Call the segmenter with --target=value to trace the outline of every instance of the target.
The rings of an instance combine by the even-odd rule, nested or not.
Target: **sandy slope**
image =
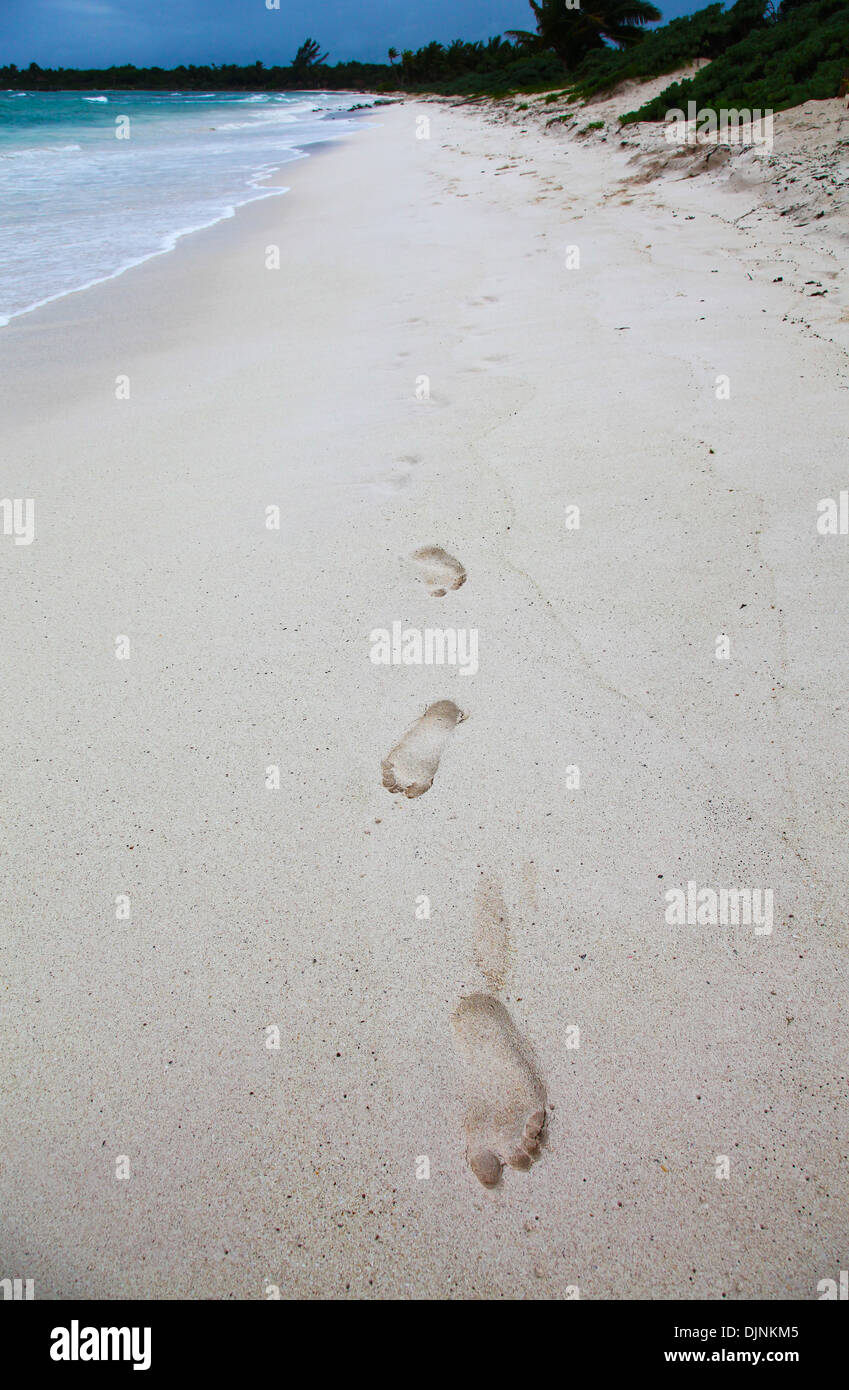
[[[733,226],[733,198],[698,181],[633,183],[632,150],[504,124],[477,110],[408,104],[388,109],[349,143],[284,170],[291,192],[183,242],[173,254],[18,321],[0,335],[5,495],[36,498],[37,540],[28,548],[2,538],[5,756],[4,1055],[9,1072],[0,1178],[4,1272],[35,1278],[37,1296],[263,1297],[271,1284],[285,1296],[436,1297],[811,1297],[846,1255],[846,746],[846,538],[817,536],[816,504],[846,486],[846,360],[839,285],[813,300],[781,269],[795,254],[777,220]],[[368,634],[395,621],[478,628],[480,671],[371,664]],[[414,799],[387,793],[380,763],[426,705],[452,699],[468,716],[445,740],[432,788]],[[773,888],[775,931],[666,925],[664,891],[687,884]],[[487,1191],[465,1164],[464,1144],[511,1142],[542,1093],[548,1113],[540,1160]],[[429,544],[444,546],[468,571],[464,586],[433,599],[404,557]],[[264,269],[270,243],[281,245],[283,269]],[[115,895],[126,893],[132,920],[115,921]],[[715,659],[717,634],[731,637],[731,661]],[[132,398],[115,401],[115,376],[126,373]],[[130,637],[130,660],[115,660],[115,636]],[[267,506],[281,507],[280,532],[265,529]],[[130,1158],[130,1181],[115,1180],[117,1156]],[[731,399],[716,400],[717,375],[730,377]]]

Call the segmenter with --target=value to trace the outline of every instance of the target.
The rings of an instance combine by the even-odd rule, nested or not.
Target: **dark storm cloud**
[[[280,10],[269,9],[266,0],[2,0],[0,15],[0,62],[39,63],[43,66],[101,66],[129,61],[138,65],[226,62],[249,63],[259,59],[267,64],[288,62],[306,35],[316,37],[334,61],[347,58],[385,62],[387,47],[418,47],[434,38],[445,42],[457,37],[481,39],[515,28],[533,28],[533,17],[526,0],[428,0],[425,4],[403,0],[280,0]],[[699,8],[697,0],[671,0],[660,7],[667,18]]]

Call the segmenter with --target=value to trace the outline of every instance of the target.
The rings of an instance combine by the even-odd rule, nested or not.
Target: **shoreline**
[[[206,223],[183,229],[168,235],[168,244],[120,267],[112,272],[78,286],[63,290],[45,299],[5,316],[0,315],[0,328],[7,327],[13,320],[27,315],[69,296],[76,295],[119,278],[125,274],[150,260],[173,251],[178,243],[184,238],[209,229],[220,222],[230,220],[241,208],[268,197],[285,194],[289,188],[281,187],[229,207],[217,217]],[[265,177],[273,177],[286,166],[282,166]]]
[[[7,651],[4,702],[15,747],[6,775],[11,873],[2,888],[7,1067],[1,1188],[8,1268],[35,1278],[37,1298],[225,1298],[509,1299],[603,1298],[809,1299],[840,1266],[848,1239],[840,1027],[845,970],[844,666],[841,539],[816,534],[817,503],[841,484],[845,355],[831,299],[798,300],[793,247],[766,215],[756,238],[722,217],[707,183],[639,183],[628,155],[509,126],[496,112],[405,100],[318,161],[291,161],[286,198],[262,198],[123,275],[14,319],[0,337],[0,393],[8,426],[4,495],[35,498],[35,542],[3,550]],[[506,1169],[498,1187],[477,1151],[476,1103],[490,1082],[545,1128],[529,1172]],[[475,670],[372,662],[369,635],[394,626],[476,632]],[[771,929],[667,920],[668,895],[694,886],[769,892]],[[415,798],[389,794],[407,729],[438,705],[424,732],[440,746],[433,784]],[[434,597],[409,557],[438,545],[466,576]],[[284,249],[280,271],[264,268],[269,243]]]
[[[241,208],[270,197],[283,196],[289,189],[284,185],[275,186],[275,180],[279,180],[282,171],[290,165],[310,157],[310,152],[342,143],[349,137],[333,134],[325,138],[305,141],[303,145],[288,148],[289,158],[271,166],[267,165],[250,175],[246,172],[245,192],[249,195],[236,202],[227,204],[222,211],[208,221],[195,225],[180,228],[163,235],[161,245],[105,274],[81,284],[65,289],[7,315],[0,314],[0,328],[5,328],[14,320],[32,313],[67,296],[79,294],[97,286],[115,280],[151,259],[168,254],[184,239],[234,217]],[[353,120],[366,113],[352,110],[343,114]],[[331,121],[340,118],[338,114],[325,117]],[[71,94],[78,94],[71,89]]]

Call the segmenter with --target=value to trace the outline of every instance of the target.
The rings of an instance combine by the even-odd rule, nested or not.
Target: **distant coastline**
[[[392,89],[392,69],[387,65],[350,62],[321,68],[303,75],[297,73],[293,67],[266,67],[261,63],[244,67],[233,65],[183,65],[173,68],[137,68],[132,65],[123,65],[102,69],[41,68],[35,63],[21,70],[13,65],[0,68],[0,90],[32,92],[113,91],[258,92],[309,92],[322,90],[363,92]]]

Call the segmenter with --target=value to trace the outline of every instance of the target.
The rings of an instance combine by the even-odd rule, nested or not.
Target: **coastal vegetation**
[[[660,10],[646,0],[592,0],[591,8],[561,0],[529,0],[536,23],[536,31],[509,31],[509,36],[517,40],[529,51],[554,51],[567,69],[573,67],[591,52],[603,51],[611,44],[626,50],[640,41],[643,27],[662,18]]]
[[[667,110],[695,100],[697,107],[724,108],[741,107],[780,110],[812,100],[839,96],[849,73],[849,5],[846,0],[784,0],[779,11],[769,14],[690,79],[667,87],[659,96],[622,118],[624,123],[663,119]]]
[[[347,90],[383,93],[401,91],[475,97],[559,89],[574,100],[589,100],[628,79],[643,80],[674,73],[695,60],[708,60],[692,78],[671,84],[659,96],[629,113],[622,121],[661,120],[669,107],[685,107],[690,99],[706,107],[757,107],[778,110],[810,100],[838,96],[849,78],[849,3],[845,0],[739,0],[727,7],[715,2],[692,14],[652,28],[662,15],[648,0],[582,0],[529,0],[536,28],[474,42],[458,39],[447,45],[434,41],[415,51],[388,49],[388,63],[328,62],[317,41],[308,37],[287,66],[215,64],[141,69],[130,64],[87,70],[0,66],[0,87],[19,90],[125,90],[236,91]]]

